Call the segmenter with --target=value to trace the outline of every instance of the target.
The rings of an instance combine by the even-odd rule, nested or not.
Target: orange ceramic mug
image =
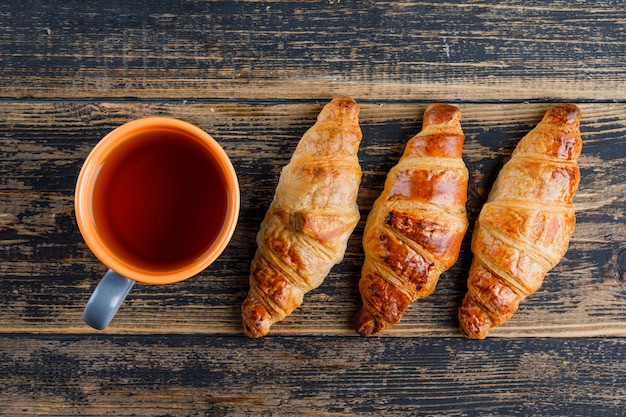
[[[227,155],[219,144],[208,134],[195,126],[180,120],[164,117],[150,117],[129,122],[117,128],[104,137],[89,154],[79,174],[75,195],[75,210],[78,226],[86,243],[98,259],[109,268],[88,302],[83,315],[84,320],[94,328],[103,329],[108,325],[135,282],[154,284],[172,283],[192,277],[213,263],[226,247],[234,232],[239,213],[240,195],[236,173]]]

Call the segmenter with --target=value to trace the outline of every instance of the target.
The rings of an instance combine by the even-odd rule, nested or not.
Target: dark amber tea
[[[106,245],[127,263],[159,273],[172,271],[198,259],[209,249],[221,231],[227,211],[228,199],[226,183],[218,161],[200,140],[182,132],[171,130],[159,130],[138,134],[121,145],[122,149],[116,149],[101,166],[93,189],[93,221]]]

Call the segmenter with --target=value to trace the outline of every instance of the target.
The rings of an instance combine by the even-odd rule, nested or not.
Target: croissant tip
[[[271,323],[270,319],[271,315],[263,305],[250,293],[242,305],[242,316],[244,332],[248,337],[255,338],[264,336],[268,333]]]
[[[477,302],[470,294],[466,294],[458,311],[458,316],[461,333],[466,337],[472,339],[485,339],[489,330],[495,325],[480,303]]]
[[[355,326],[357,333],[361,336],[365,337],[370,336],[380,331],[380,326],[377,326],[376,320],[370,312],[366,309],[362,308],[355,317]]]
[[[470,330],[470,329],[463,325],[461,325],[460,328],[461,334],[468,339],[481,340],[485,339],[487,335],[487,331],[481,332],[477,331],[475,332]]]
[[[318,116],[318,120],[330,120],[341,119],[347,117],[353,120],[358,117],[360,109],[358,104],[353,98],[346,96],[342,97],[338,97],[333,99],[324,106]]]
[[[244,334],[249,337],[252,338],[259,338],[265,336],[266,333],[263,333],[258,331],[253,327],[249,326],[244,323]]]
[[[345,104],[349,105],[353,105],[357,104],[356,100],[353,98],[349,96],[340,96],[342,97],[337,97],[331,100],[331,103]]]
[[[545,122],[561,125],[573,124],[579,122],[582,116],[582,113],[580,109],[577,105],[570,103],[564,103],[553,106],[548,110],[544,118]]]
[[[263,323],[256,325],[252,324],[248,322],[244,319],[243,326],[245,335],[251,338],[257,338],[265,336],[269,331],[269,327]]]
[[[461,116],[461,112],[459,108],[453,105],[440,103],[436,103],[428,106],[424,112],[423,127],[430,125],[447,123],[447,122],[460,120]]]

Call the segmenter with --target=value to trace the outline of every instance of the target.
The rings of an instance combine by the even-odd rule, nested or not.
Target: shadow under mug
[[[97,258],[109,268],[88,301],[83,316],[84,322],[101,331],[108,325],[135,283],[160,284],[174,283],[192,277],[212,264],[228,245],[237,224],[240,205],[240,193],[236,173],[230,160],[220,145],[207,133],[195,126],[180,120],[166,117],[150,117],[126,123],[106,135],[93,149],[86,159],[78,177],[75,194],[75,212],[78,225],[85,242]]]

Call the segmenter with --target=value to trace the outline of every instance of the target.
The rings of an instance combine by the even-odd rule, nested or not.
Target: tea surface
[[[120,258],[139,267],[155,272],[173,271],[195,260],[208,250],[222,228],[227,207],[227,194],[225,182],[217,161],[203,144],[196,139],[183,133],[174,131],[159,131],[137,135],[104,163],[97,177],[93,194],[93,213],[96,226],[103,237]]]

